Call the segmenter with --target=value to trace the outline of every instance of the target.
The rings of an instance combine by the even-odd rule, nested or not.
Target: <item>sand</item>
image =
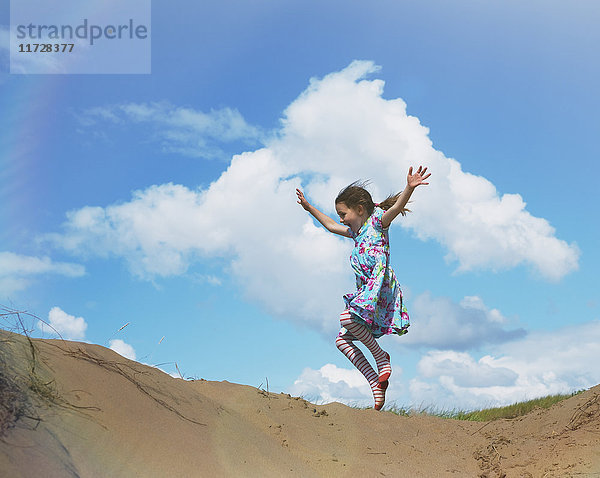
[[[488,422],[469,422],[422,416],[398,416],[386,411],[360,410],[336,403],[318,406],[297,397],[226,382],[175,379],[160,370],[131,361],[102,346],[56,340],[29,340],[21,335],[0,330],[0,477],[282,477],[390,476],[397,477],[600,477],[600,387],[595,387],[545,410],[538,410],[517,419]]]

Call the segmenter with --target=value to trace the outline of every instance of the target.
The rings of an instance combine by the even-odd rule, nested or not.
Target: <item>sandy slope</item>
[[[353,409],[337,403],[319,407],[301,399],[226,382],[188,381],[173,378],[159,370],[130,361],[105,348],[94,345],[53,340],[34,340],[31,344],[21,336],[0,331],[0,477],[56,476],[108,477],[321,476],[468,477],[537,477],[600,476],[600,386],[543,411],[539,410],[519,419],[483,423],[465,422],[424,417],[400,417],[387,412]]]

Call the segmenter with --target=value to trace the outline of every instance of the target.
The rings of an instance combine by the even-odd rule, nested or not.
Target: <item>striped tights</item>
[[[374,337],[366,327],[353,321],[348,309],[340,315],[340,322],[347,332],[337,337],[336,342],[337,347],[353,364],[366,378],[371,388],[375,403],[374,409],[379,410],[383,407],[385,401],[385,392],[389,384],[388,380],[391,372],[390,356],[380,348]],[[372,353],[377,365],[378,373],[376,373],[360,349],[353,342],[359,339],[368,349]]]

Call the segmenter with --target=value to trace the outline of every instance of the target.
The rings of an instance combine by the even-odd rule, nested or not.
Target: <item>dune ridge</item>
[[[488,422],[468,422],[425,416],[402,417],[388,412],[354,409],[341,404],[315,405],[299,398],[232,383],[175,379],[160,370],[131,361],[106,348],[97,345],[59,340],[35,339],[0,330],[0,474],[7,477],[133,477],[301,476],[306,477],[358,476],[431,477],[478,477],[482,478],[600,476],[600,385],[544,410],[538,410],[517,419]]]

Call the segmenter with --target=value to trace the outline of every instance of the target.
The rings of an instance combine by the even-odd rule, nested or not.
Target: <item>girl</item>
[[[390,265],[388,229],[392,221],[400,214],[404,215],[409,211],[405,207],[414,189],[420,185],[428,185],[425,181],[431,174],[426,174],[427,169],[420,166],[415,174],[410,166],[407,177],[407,186],[402,192],[388,198],[380,204],[374,204],[370,194],[365,188],[366,183],[354,182],[341,191],[335,201],[335,207],[340,219],[341,225],[311,205],[300,190],[296,190],[299,204],[312,215],[330,232],[354,239],[355,245],[349,260],[355,273],[357,290],[343,296],[346,306],[340,317],[341,329],[336,341],[336,346],[358,369],[365,376],[371,387],[375,403],[374,408],[379,411],[383,406],[391,370],[390,355],[381,349],[375,339],[387,334],[405,334],[409,325],[409,318],[402,301],[402,293],[393,270]],[[378,372],[376,373],[359,348],[354,343],[355,339],[361,341],[374,356]]]

